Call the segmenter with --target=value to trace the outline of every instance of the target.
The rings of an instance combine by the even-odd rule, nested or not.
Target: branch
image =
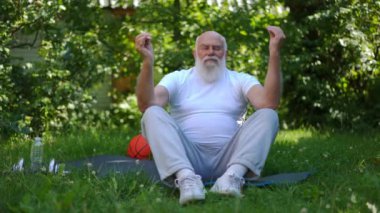
[[[12,45],[11,48],[18,48],[27,46],[32,47],[36,44],[39,34],[39,30],[37,30],[37,31],[34,38],[32,43],[23,43],[15,45]]]

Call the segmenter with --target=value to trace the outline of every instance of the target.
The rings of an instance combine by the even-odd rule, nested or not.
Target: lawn
[[[150,183],[144,174],[136,173],[125,175],[111,175],[101,178],[92,172],[85,170],[66,175],[38,174],[29,174],[25,172],[9,172],[9,168],[22,157],[28,164],[31,141],[20,136],[1,142],[0,154],[2,158],[0,165],[1,172],[0,185],[0,212],[379,212],[380,208],[380,133],[376,132],[366,133],[332,133],[307,130],[289,130],[280,132],[270,152],[263,174],[264,176],[288,172],[316,171],[311,177],[300,183],[289,185],[279,185],[261,188],[253,187],[245,187],[244,192],[245,196],[240,199],[207,193],[206,202],[196,203],[183,207],[178,204],[178,191],[156,184]],[[130,139],[136,132],[91,130],[86,132],[74,132],[69,134],[44,137],[45,147],[45,157],[47,161],[53,158],[59,161],[69,161],[102,154],[124,155],[127,144]]]

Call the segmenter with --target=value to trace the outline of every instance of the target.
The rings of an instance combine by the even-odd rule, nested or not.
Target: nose
[[[210,56],[215,56],[215,52],[213,48],[209,48],[207,52],[207,55]]]

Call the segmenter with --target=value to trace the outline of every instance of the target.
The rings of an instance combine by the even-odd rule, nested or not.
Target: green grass
[[[263,174],[268,175],[287,172],[316,171],[310,178],[303,182],[291,185],[282,185],[262,188],[250,187],[244,189],[245,196],[241,199],[217,195],[209,193],[205,202],[192,204],[182,208],[178,203],[178,191],[148,182],[144,174],[112,175],[101,179],[88,170],[66,175],[11,173],[7,172],[13,163],[22,157],[28,162],[31,141],[21,137],[16,137],[0,142],[1,147],[0,151],[1,159],[0,168],[2,172],[0,180],[0,212],[374,212],[373,209],[380,210],[380,134],[375,132],[366,134],[342,133],[326,133],[304,130],[295,130],[291,131],[281,131],[271,149]],[[74,160],[95,155],[104,154],[123,155],[129,140],[136,132],[94,130],[45,138],[45,159],[55,158],[60,161]]]

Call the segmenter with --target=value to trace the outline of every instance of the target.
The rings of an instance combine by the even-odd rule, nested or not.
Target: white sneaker
[[[241,189],[245,182],[244,178],[238,176],[233,173],[229,173],[231,174],[227,174],[227,176],[223,176],[217,179],[217,180],[213,186],[210,190],[212,192],[225,195],[231,195],[237,197],[242,197]]]
[[[179,202],[182,206],[183,205],[189,202],[197,200],[204,200],[205,198],[205,190],[200,176],[198,175],[191,175],[185,177],[181,179],[176,179],[175,182],[176,187],[179,188],[180,192],[180,197]]]

